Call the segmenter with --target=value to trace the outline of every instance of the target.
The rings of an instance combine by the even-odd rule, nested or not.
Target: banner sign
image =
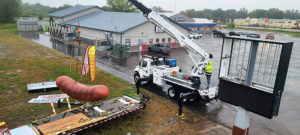
[[[83,61],[82,74],[83,75],[87,75],[89,70],[89,64],[88,51],[90,47],[90,46],[86,49],[85,54],[85,56]]]
[[[89,52],[88,53],[89,57],[90,71],[90,75],[91,81],[92,83],[95,79],[96,66],[95,63],[96,63],[95,60],[95,46],[93,46],[89,48]]]
[[[50,103],[51,100],[53,103],[58,103],[58,100],[63,99],[67,97],[70,97],[66,94],[55,94],[51,95],[42,95],[37,98],[34,98],[27,102],[30,103]]]

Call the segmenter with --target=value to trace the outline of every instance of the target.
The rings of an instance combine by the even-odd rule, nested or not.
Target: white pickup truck
[[[192,94],[188,97],[185,98],[184,101],[191,101],[199,98],[204,101],[208,102],[212,100],[217,98],[217,88],[213,87],[209,89],[201,89],[200,87],[201,83],[200,78],[196,77],[192,77],[184,74],[185,73],[180,72],[179,65],[178,67],[175,59],[170,59],[166,60],[165,58],[149,57],[148,57],[140,61],[138,66],[134,69],[134,81],[137,82],[139,78],[142,82],[152,83],[162,88],[166,86],[170,86],[168,90],[168,96],[173,99],[177,99],[181,92],[182,93],[186,93],[191,92]]]
[[[202,34],[198,33],[189,33],[188,36],[190,39],[200,39],[202,36]]]

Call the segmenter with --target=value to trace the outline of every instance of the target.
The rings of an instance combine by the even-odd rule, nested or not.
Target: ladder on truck
[[[5,122],[1,122],[0,125],[0,135],[11,135],[11,134],[7,125]]]

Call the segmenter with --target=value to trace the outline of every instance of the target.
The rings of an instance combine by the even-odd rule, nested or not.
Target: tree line
[[[49,13],[63,9],[68,8],[73,6],[70,5],[64,5],[62,6],[57,8],[53,7],[45,6],[38,3],[34,4],[24,3],[23,4],[21,0],[0,0],[0,23],[10,23],[15,22],[15,18],[18,17],[37,17],[40,19],[47,17]]]
[[[215,21],[219,20],[223,22],[230,22],[234,20],[234,19],[250,17],[251,18],[260,18],[279,19],[300,19],[300,14],[299,10],[289,10],[283,11],[277,8],[272,8],[268,10],[262,9],[257,9],[250,12],[245,8],[242,8],[238,10],[234,9],[230,9],[224,10],[220,8],[219,8],[215,10],[209,9],[200,10],[190,9],[180,12],[190,17],[195,18],[206,18],[211,19]]]
[[[66,4],[62,6],[57,8],[48,6],[42,5],[39,3],[34,4],[24,3],[23,4],[21,0],[0,0],[0,23],[8,23],[15,22],[15,18],[18,17],[37,17],[40,19],[47,17],[49,13],[68,8],[73,6]],[[106,0],[106,5],[102,7],[104,10],[118,12],[140,12],[127,0]],[[158,6],[154,6],[152,9],[157,12],[172,12],[170,11],[165,10]]]
[[[289,10],[283,11],[277,8],[272,8],[268,10],[262,9],[257,9],[250,12],[245,8],[242,8],[238,10],[234,9],[230,9],[224,10],[219,8],[214,10],[212,9],[206,9],[200,10],[190,9],[180,12],[186,15],[193,18],[204,18],[211,19],[215,21],[219,20],[223,22],[231,22],[235,19],[240,18],[244,18],[248,17],[255,18],[284,19],[300,19],[300,14],[299,10]],[[15,17],[37,17],[40,19],[46,17],[49,13],[71,7],[72,6],[66,4],[58,8],[42,5],[38,3],[34,4],[24,3],[20,0],[0,0],[0,23],[6,23],[15,21]],[[106,5],[102,7],[104,9],[108,11],[123,12],[141,12],[135,8],[128,0],[106,0]],[[159,6],[155,6],[151,8],[153,11],[161,13],[172,12],[167,10],[166,10]]]
[[[25,17],[38,17],[40,19],[47,17],[49,13],[64,9],[71,7],[73,6],[66,4],[57,8],[53,7],[46,6],[39,4],[41,3],[32,4],[26,3],[22,3],[20,6],[22,12],[21,12],[20,16]]]
[[[106,5],[105,4],[102,8],[108,11],[121,12],[140,12],[134,5],[127,0],[107,0]],[[165,10],[161,7],[159,6],[153,6],[151,9],[156,12],[163,13],[171,12],[173,11]]]

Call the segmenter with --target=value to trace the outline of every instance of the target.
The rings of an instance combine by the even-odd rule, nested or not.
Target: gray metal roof
[[[114,12],[94,12],[87,15],[82,16],[78,18],[70,20],[65,22],[66,23],[64,24],[77,26],[79,20],[81,28],[82,27],[86,27],[88,28],[112,32],[121,33],[137,26],[146,22],[147,22],[147,19],[141,14],[143,13],[134,13]]]
[[[48,14],[48,16],[57,17],[63,17],[79,12],[95,7],[96,7],[100,8],[97,6],[91,5],[87,5],[83,6],[81,5],[77,6],[77,5],[73,7],[72,7],[62,10],[61,10]]]
[[[20,25],[38,25],[38,22],[37,21],[29,20],[17,20],[17,23]]]

